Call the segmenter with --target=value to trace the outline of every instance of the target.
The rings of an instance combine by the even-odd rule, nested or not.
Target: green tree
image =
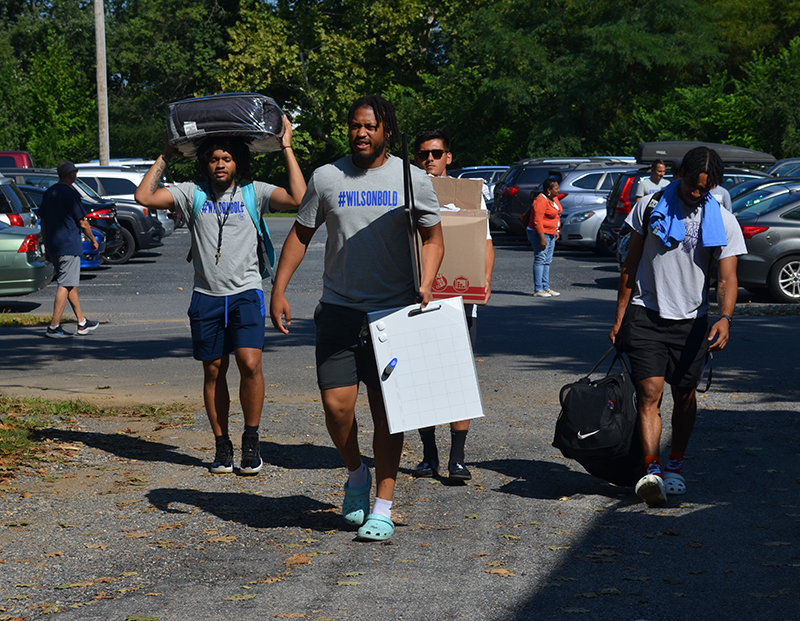
[[[28,150],[32,152],[37,163],[43,166],[55,166],[60,161],[66,159],[81,161],[95,151],[97,139],[97,116],[94,89],[78,67],[65,40],[57,35],[49,35],[42,52],[33,55],[30,64],[30,72],[22,87],[27,101],[27,123],[25,128]]]

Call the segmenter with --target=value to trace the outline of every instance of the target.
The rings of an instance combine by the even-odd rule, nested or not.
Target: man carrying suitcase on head
[[[291,148],[292,128],[284,115],[281,143],[289,176],[289,189],[255,181],[243,185],[241,180],[249,174],[250,154],[247,145],[239,138],[208,138],[198,148],[198,175],[207,182],[199,186],[192,181],[158,189],[158,183],[170,159],[180,152],[168,145],[142,180],[135,194],[136,201],[150,209],[167,209],[180,212],[190,227],[192,239],[192,257],[195,270],[194,289],[189,311],[194,357],[202,362],[204,373],[204,403],[216,442],[215,457],[210,469],[213,474],[233,472],[233,447],[228,432],[230,400],[226,376],[232,352],[241,376],[239,396],[243,412],[245,429],[242,438],[241,475],[256,475],[262,468],[258,432],[264,399],[264,380],[262,372],[262,352],[265,328],[265,305],[258,259],[258,230],[248,211],[247,196],[252,196],[258,219],[271,209],[286,210],[298,208],[307,186]],[[203,191],[202,208],[195,210],[194,203],[198,190]]]

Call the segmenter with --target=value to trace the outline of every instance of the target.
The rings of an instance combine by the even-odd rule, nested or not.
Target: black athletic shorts
[[[365,312],[332,304],[320,303],[316,308],[314,315],[316,327],[316,361],[318,384],[321,390],[357,385],[360,381],[373,390],[380,391],[380,380],[372,344],[367,327]]]
[[[705,357],[709,347],[708,335],[709,331],[708,315],[686,320],[671,320],[661,318],[657,312],[638,305],[630,304],[620,331],[620,347],[629,357],[633,379],[637,382],[649,377],[664,377],[667,383],[678,388],[694,388],[699,383],[703,369]]]

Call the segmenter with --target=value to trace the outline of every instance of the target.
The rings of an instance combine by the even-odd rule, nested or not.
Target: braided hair
[[[396,150],[399,146],[399,131],[396,111],[393,105],[381,96],[377,95],[371,95],[359,98],[353,103],[349,109],[347,119],[348,126],[351,123],[357,110],[364,107],[368,107],[372,109],[377,121],[384,125],[384,130],[390,134],[389,139],[390,146]]]
[[[700,174],[707,174],[709,187],[710,188],[721,185],[723,181],[724,173],[724,166],[722,160],[716,151],[705,146],[699,146],[687,152],[683,158],[680,168],[683,178],[694,184],[698,182]]]

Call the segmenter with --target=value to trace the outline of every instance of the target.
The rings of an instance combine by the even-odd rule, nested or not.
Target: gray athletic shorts
[[[58,286],[65,287],[78,287],[80,280],[80,257],[71,255],[55,256],[54,258],[55,276]]]

